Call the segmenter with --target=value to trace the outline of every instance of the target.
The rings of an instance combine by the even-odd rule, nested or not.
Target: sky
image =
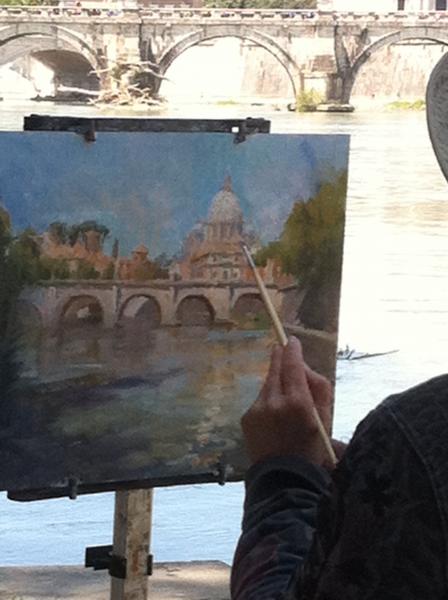
[[[110,228],[109,247],[116,237],[120,242],[120,254],[127,255],[140,243],[145,244],[153,257],[164,252],[171,256],[180,249],[183,239],[197,222],[205,220],[214,197],[219,192],[227,175],[232,178],[233,190],[239,199],[246,223],[265,243],[278,237],[295,201],[307,201],[315,193],[322,182],[333,179],[337,173],[347,168],[349,136],[259,134],[251,136],[243,143],[235,144],[233,134],[187,133],[98,133],[96,142],[88,143],[76,133],[48,132],[0,132],[0,202],[10,213],[14,229],[19,231],[29,226],[43,233],[51,222],[61,221],[71,224],[94,219]]]

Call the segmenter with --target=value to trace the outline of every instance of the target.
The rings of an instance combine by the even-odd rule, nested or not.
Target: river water
[[[360,112],[349,115],[321,114],[296,115],[258,106],[196,106],[173,107],[153,116],[211,117],[262,116],[271,119],[274,133],[347,133],[352,135],[340,331],[340,345],[367,352],[399,351],[391,355],[356,361],[340,361],[338,366],[334,430],[337,437],[348,439],[360,419],[385,396],[445,371],[445,350],[448,345],[448,287],[444,279],[448,268],[448,189],[435,160],[427,133],[424,113],[404,112]],[[89,545],[110,543],[112,531],[113,494],[102,494],[71,501],[63,499],[21,505],[0,496],[0,565],[81,564],[84,548]],[[222,487],[214,485],[158,489],[155,495],[153,550],[157,561],[216,559],[230,562],[239,530],[243,492],[241,483]],[[0,102],[0,130],[21,130],[23,115],[32,113],[78,115],[91,115],[91,109],[84,107],[66,107],[24,102],[18,104]],[[114,112],[114,116],[133,116],[129,113]]]

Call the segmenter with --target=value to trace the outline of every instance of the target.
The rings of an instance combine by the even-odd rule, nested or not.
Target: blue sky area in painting
[[[126,255],[141,242],[147,245],[152,256],[165,252],[171,255],[178,251],[184,238],[197,222],[205,220],[213,198],[221,188],[226,176],[230,175],[247,223],[266,242],[278,237],[295,201],[309,199],[324,181],[333,179],[338,172],[347,168],[348,154],[348,136],[255,135],[241,144],[235,144],[233,135],[222,134],[120,133],[99,133],[95,143],[86,143],[80,135],[67,133],[0,133],[0,201],[10,213],[16,232],[30,226],[42,233],[52,221],[63,221],[72,224],[87,220],[96,220],[110,228],[109,244],[117,237],[120,241],[120,253]]]

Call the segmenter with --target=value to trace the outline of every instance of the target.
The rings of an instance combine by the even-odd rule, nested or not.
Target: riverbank
[[[68,598],[72,600],[109,600],[110,576],[104,571],[95,571],[78,566],[52,566],[50,567],[20,567],[0,568],[0,600],[62,600]],[[175,598],[188,598],[188,600],[227,600],[229,596],[229,585],[230,567],[221,561],[195,561],[193,562],[172,562],[155,564],[154,573],[149,579],[150,590],[148,596],[153,600],[171,600]]]

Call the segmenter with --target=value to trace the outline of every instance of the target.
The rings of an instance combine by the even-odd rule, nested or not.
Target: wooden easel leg
[[[122,579],[115,577],[111,577],[111,600],[147,600],[148,588],[148,578],[147,569],[151,530],[153,489],[147,490],[125,491],[116,492],[115,499],[114,533],[113,538],[113,556],[126,559],[126,577]]]

